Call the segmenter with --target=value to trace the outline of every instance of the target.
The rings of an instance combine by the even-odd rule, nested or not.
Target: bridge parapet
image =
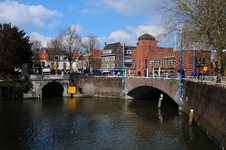
[[[42,79],[70,79],[69,75],[45,75],[37,74],[39,75],[35,74],[37,75],[30,75],[30,79],[39,79],[37,80]]]

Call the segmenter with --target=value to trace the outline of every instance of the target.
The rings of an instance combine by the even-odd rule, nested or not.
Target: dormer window
[[[104,50],[103,54],[104,52],[104,54],[108,53],[112,53],[112,50]]]

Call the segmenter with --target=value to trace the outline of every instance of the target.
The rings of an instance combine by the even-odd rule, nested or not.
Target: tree
[[[31,44],[28,36],[24,36],[27,34],[22,30],[20,32],[19,28],[15,27],[11,28],[9,28],[6,30],[1,31],[0,42],[0,71],[5,74],[6,73],[13,73],[15,68],[22,68],[22,64],[25,63],[30,63],[31,65],[31,58],[32,54],[31,49]]]
[[[40,41],[36,39],[37,40],[31,40],[32,46],[32,48],[31,48],[34,54],[34,72],[36,75],[37,66],[39,68],[39,72],[41,72],[41,68],[40,57],[41,54],[40,51],[42,47],[41,41]]]
[[[70,72],[72,72],[72,63],[76,60],[73,57],[74,52],[75,53],[78,53],[81,49],[81,43],[82,45],[81,36],[78,32],[76,27],[74,26],[67,26],[69,27],[63,29],[59,29],[59,34],[57,38],[59,42],[59,46],[60,50],[62,50],[65,54],[70,64]]]
[[[41,41],[40,41],[36,39],[37,40],[31,40],[32,46],[32,48],[31,48],[33,52],[37,52],[42,48],[42,44]]]
[[[92,65],[94,62],[92,58],[93,57],[91,53],[91,50],[94,50],[99,48],[100,47],[100,43],[98,38],[95,35],[91,34],[86,37],[88,38],[85,38],[82,44],[82,48],[83,47],[85,51],[85,55],[82,55],[85,57],[83,57],[89,71],[90,71],[90,69]]]
[[[217,82],[220,83],[221,81],[221,74],[220,76],[221,68],[222,52],[226,47],[226,1],[224,0],[165,0],[162,4],[157,7],[157,10],[163,11],[163,17],[165,26],[164,34],[163,32],[162,37],[171,37],[175,31],[183,30],[183,48],[193,48],[194,44],[196,47],[208,49],[213,48],[217,51],[218,56],[217,75]]]
[[[55,57],[58,53],[59,55],[59,43],[58,38],[54,38],[49,41],[51,42],[47,42],[47,45],[48,49],[46,51],[48,55],[49,59],[49,60],[51,63],[51,72],[53,72],[54,68],[55,61],[56,63],[60,60],[56,59],[58,60],[55,60]]]

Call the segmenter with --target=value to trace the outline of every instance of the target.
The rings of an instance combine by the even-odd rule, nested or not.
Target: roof
[[[138,38],[138,41],[143,40],[148,40],[155,41],[155,37],[147,33],[146,33],[142,35]]]
[[[99,55],[101,55],[103,50],[97,50],[93,49],[89,51],[92,53],[93,58],[101,58],[101,56]]]
[[[76,58],[80,56],[80,54],[83,54],[81,53],[72,53],[72,57],[75,57]]]
[[[113,54],[117,48],[120,43],[121,46],[120,42],[116,42],[118,43],[107,44],[105,45],[104,50],[110,50],[111,48]]]
[[[48,59],[48,55],[45,53],[41,53],[39,58],[42,59]]]
[[[129,50],[136,49],[136,46],[125,46],[125,50]]]

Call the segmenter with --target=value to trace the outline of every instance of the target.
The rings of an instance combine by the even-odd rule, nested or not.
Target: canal
[[[178,111],[177,106],[169,104],[163,103],[161,110],[157,110],[158,102],[149,100],[139,100],[127,101],[120,99],[98,98],[74,98],[53,97],[40,100],[35,100],[0,101],[0,144],[1,150],[24,149],[97,149],[105,150],[118,149],[139,150],[137,149],[184,150],[198,150],[202,149],[209,150],[219,149],[194,123],[190,127],[188,124],[188,116],[184,113]]]

